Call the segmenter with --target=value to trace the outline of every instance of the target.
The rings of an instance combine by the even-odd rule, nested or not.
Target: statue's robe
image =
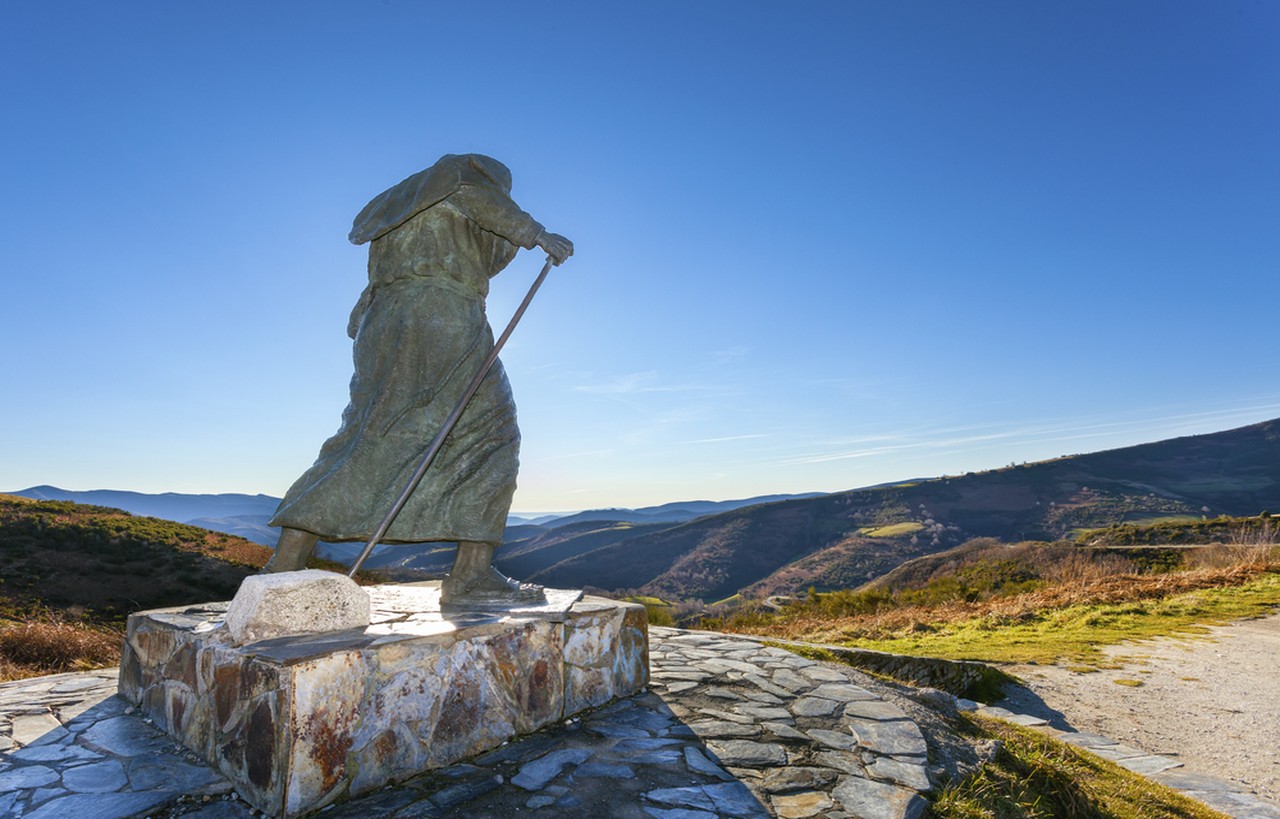
[[[494,346],[484,304],[490,278],[502,270],[522,247],[532,248],[543,228],[509,198],[510,173],[497,161],[477,155],[449,156],[376,197],[357,218],[350,237],[355,244],[370,240],[369,283],[351,315],[349,330],[354,339],[354,372],[340,430],[324,444],[314,465],[292,485],[270,524],[309,531],[328,541],[368,540],[412,476],[431,441]],[[495,362],[427,473],[387,533],[382,542],[465,541],[500,543],[516,482],[519,435],[510,387],[500,362]]]

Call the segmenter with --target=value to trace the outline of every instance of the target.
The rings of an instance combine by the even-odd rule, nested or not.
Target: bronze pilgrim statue
[[[419,460],[495,344],[484,310],[490,278],[502,271],[521,248],[541,247],[556,265],[574,253],[567,238],[547,231],[510,198],[511,172],[500,162],[479,154],[448,155],[374,198],[356,217],[349,239],[356,244],[369,243],[368,283],[351,314],[347,332],[354,340],[354,373],[340,429],[321,448],[317,461],[290,487],[270,524],[283,528],[267,572],[303,569],[319,539],[334,542],[368,540],[413,474]],[[519,438],[512,392],[500,362],[493,364],[427,471],[381,540],[390,543],[452,541],[458,544],[454,565],[442,585],[442,602],[538,600],[542,588],[505,577],[492,566],[493,553],[501,541],[516,482]]]

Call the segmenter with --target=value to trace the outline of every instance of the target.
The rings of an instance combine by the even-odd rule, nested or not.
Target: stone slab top
[[[370,603],[370,624],[366,627],[316,633],[280,636],[240,645],[237,649],[247,654],[287,665],[338,651],[355,650],[406,640],[449,642],[496,633],[521,622],[543,621],[562,622],[571,617],[635,605],[603,598],[586,597],[578,590],[546,589],[547,602],[536,605],[523,604],[472,610],[441,609],[439,580],[405,584],[383,584],[365,587]],[[153,610],[144,615],[177,629],[207,635],[206,639],[236,645],[225,624],[229,603],[215,602],[192,606]]]

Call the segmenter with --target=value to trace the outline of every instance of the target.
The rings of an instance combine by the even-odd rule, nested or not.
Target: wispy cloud
[[[667,393],[684,392],[710,389],[706,384],[659,384],[659,375],[655,370],[624,375],[603,383],[574,386],[574,390],[592,394],[615,395],[631,395],[647,393]]]
[[[676,442],[679,445],[692,445],[724,442],[762,438],[769,437],[765,434],[761,433],[759,434],[746,434],[730,436],[706,438]]]
[[[1245,424],[1259,414],[1280,409],[1280,405],[1264,399],[1245,406],[1172,413],[1166,408],[1166,414],[1126,419],[1104,420],[1096,418],[1059,419],[1040,424],[1013,424],[1004,428],[991,424],[908,431],[828,443],[825,449],[778,459],[777,463],[790,465],[819,463],[865,458],[913,450],[964,451],[985,449],[996,445],[1057,443],[1098,438],[1136,432],[1144,440],[1179,434],[1193,434],[1191,426],[1213,421],[1224,423],[1234,418]],[[880,446],[849,446],[858,443],[871,443],[876,441],[887,442]]]

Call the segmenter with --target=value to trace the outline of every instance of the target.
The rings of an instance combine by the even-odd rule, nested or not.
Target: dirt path
[[[1269,800],[1280,804],[1280,614],[1212,629],[1208,639],[1168,640],[1117,647],[1107,653],[1125,665],[1120,669],[1081,674],[1056,666],[1017,666],[1007,669],[1026,682],[1027,688],[1012,690],[1009,702],[1000,704],[1014,711],[1042,716],[1058,727],[1098,733],[1146,751],[1178,757],[1188,771],[1213,775],[1244,783]],[[1142,686],[1124,685],[1116,680],[1139,680]]]

